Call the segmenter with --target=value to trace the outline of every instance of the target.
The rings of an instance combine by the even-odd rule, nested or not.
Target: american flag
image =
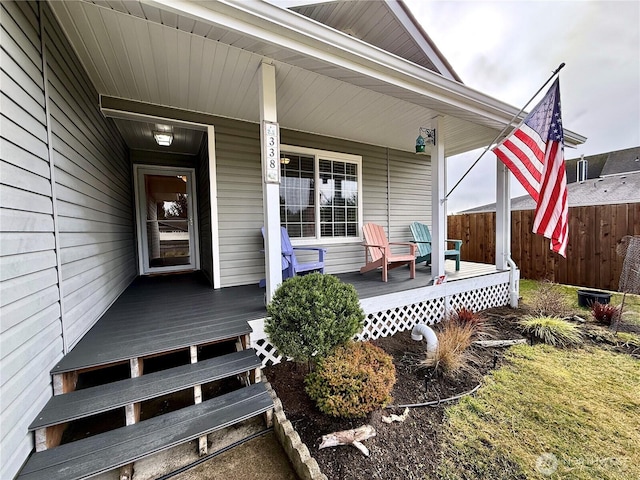
[[[564,159],[564,137],[561,117],[559,79],[556,80],[545,96],[527,116],[514,132],[492,150],[517,178],[536,203],[533,231],[551,240],[551,249],[565,257],[568,238],[568,211],[566,177]]]

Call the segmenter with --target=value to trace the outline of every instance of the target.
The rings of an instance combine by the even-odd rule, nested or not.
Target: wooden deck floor
[[[432,283],[431,269],[423,264],[416,266],[416,279],[409,279],[409,267],[399,267],[388,272],[388,283],[381,282],[381,274],[378,270],[362,274],[355,272],[336,275],[343,281],[354,285],[361,299],[367,298],[414,289],[431,285]],[[485,275],[497,272],[496,267],[492,265],[469,262],[461,262],[460,271],[455,272],[455,261],[447,260],[444,265],[448,282]]]
[[[199,273],[148,277],[138,277],[113,304],[96,324],[52,370],[52,374],[60,373],[142,357],[196,345],[201,345],[251,333],[247,321],[265,316],[263,289],[258,288],[258,284],[214,290]]]
[[[188,347],[192,345],[200,345],[251,333],[247,321],[263,318],[266,314],[264,303],[264,288],[259,288],[257,284],[213,290],[200,273],[151,277],[140,277],[133,282],[96,324],[80,341],[52,370],[54,374],[89,368]],[[428,286],[431,282],[430,269],[422,265],[416,267],[416,279],[409,279],[408,268],[402,267],[390,271],[388,283],[381,282],[380,272],[372,272],[362,275],[357,272],[337,275],[341,280],[353,284],[361,299]],[[448,281],[495,273],[495,266],[463,262],[460,271],[455,273],[453,261],[446,261]]]

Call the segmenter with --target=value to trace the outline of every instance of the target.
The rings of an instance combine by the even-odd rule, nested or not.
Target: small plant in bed
[[[602,304],[596,301],[592,303],[591,308],[591,313],[596,322],[604,325],[611,326],[616,319],[620,308],[612,304]]]
[[[564,291],[561,286],[548,281],[542,281],[537,283],[532,293],[530,304],[530,308],[537,316],[544,317],[563,317],[567,315],[570,309],[567,302]]]
[[[519,323],[524,333],[527,334],[534,340],[554,346],[565,347],[579,344],[583,341],[580,331],[577,326],[557,317],[549,316],[545,316],[533,317],[529,316],[520,321]]]
[[[351,418],[363,417],[371,412],[388,404],[391,400],[391,393],[396,379],[393,358],[381,349],[368,342],[351,342],[337,348],[334,353],[319,362],[315,371],[308,375],[305,379],[305,389],[310,398],[314,401],[321,412],[334,417]]]
[[[347,342],[362,328],[364,316],[356,290],[352,285],[342,282],[334,276],[317,273],[312,273],[307,275],[292,277],[281,284],[274,294],[273,298],[267,307],[268,316],[265,322],[265,329],[270,341],[281,354],[299,363],[306,363],[311,367],[313,363],[327,356],[338,346]]]
[[[441,327],[437,333],[438,341],[438,346],[434,358],[427,357],[421,364],[426,367],[433,367],[436,374],[443,376],[454,376],[460,371],[465,369],[470,363],[473,357],[469,349],[476,335],[475,324],[472,322],[461,322],[457,320],[447,319],[441,322]]]
[[[447,319],[460,324],[470,326],[473,330],[473,334],[474,340],[491,338],[496,333],[495,328],[492,328],[488,323],[486,319],[483,315],[465,307],[462,307],[457,310],[454,310],[448,314]]]

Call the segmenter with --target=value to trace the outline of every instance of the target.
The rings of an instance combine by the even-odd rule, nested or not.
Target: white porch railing
[[[360,300],[365,314],[363,331],[357,336],[357,340],[369,340],[389,336],[401,331],[409,330],[418,323],[433,324],[442,320],[447,310],[456,309],[463,307],[476,311],[509,304],[509,271],[490,274],[448,282],[440,285],[424,287]],[[263,366],[279,363],[282,357],[268,340],[264,327],[264,318],[248,322],[254,331],[250,334],[251,344],[262,360]]]

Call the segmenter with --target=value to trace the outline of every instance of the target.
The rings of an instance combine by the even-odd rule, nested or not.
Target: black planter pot
[[[579,306],[584,307],[590,307],[594,302],[598,302],[601,304],[610,304],[611,294],[609,293],[600,291],[592,290],[578,290],[578,302]]]

